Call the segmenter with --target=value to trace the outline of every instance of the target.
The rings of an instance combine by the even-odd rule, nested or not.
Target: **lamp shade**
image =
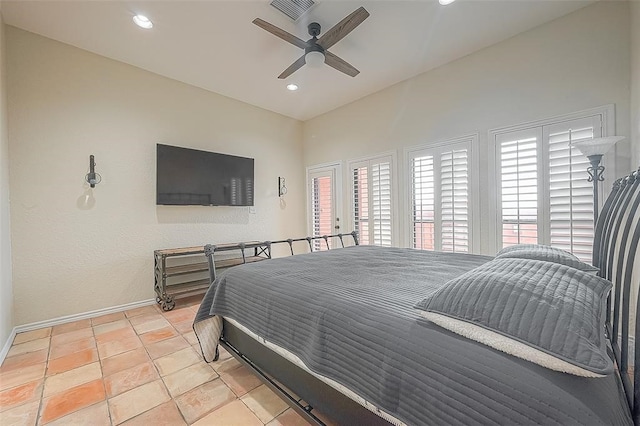
[[[597,138],[592,139],[579,141],[571,143],[571,146],[576,147],[584,156],[588,157],[594,155],[603,155],[614,145],[625,138],[624,136],[611,136],[607,137]]]
[[[313,67],[320,67],[324,64],[325,60],[325,56],[322,52],[316,51],[311,51],[306,54],[305,58],[305,62],[308,66]]]

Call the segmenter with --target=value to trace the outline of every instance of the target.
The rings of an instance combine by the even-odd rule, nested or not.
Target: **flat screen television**
[[[254,206],[254,159],[186,148],[157,144],[157,168],[156,205],[196,205],[219,206]]]

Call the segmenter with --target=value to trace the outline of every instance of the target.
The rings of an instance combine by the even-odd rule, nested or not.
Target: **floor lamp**
[[[602,157],[611,147],[624,138],[624,136],[608,136],[610,137],[594,138],[594,139],[572,142],[571,145],[579,150],[583,155],[587,157],[591,164],[587,169],[589,176],[588,181],[593,183],[594,217],[594,230],[597,225],[599,204],[598,201],[598,182],[604,181],[604,177],[603,173],[606,168],[600,164]]]

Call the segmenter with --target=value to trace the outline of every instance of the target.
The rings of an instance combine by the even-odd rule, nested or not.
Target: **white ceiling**
[[[186,1],[182,0],[158,1],[12,1],[2,0],[2,13],[6,23],[168,77],[301,120],[309,119],[418,74],[434,68],[593,3],[586,0],[493,0],[459,0],[445,8],[436,0],[399,1],[395,0],[317,0],[313,8],[295,22],[272,7],[267,0]],[[316,69],[305,66],[284,81],[276,77],[303,53],[301,49],[287,43],[252,24],[254,18],[259,17],[303,39],[308,39],[307,24],[315,20],[321,24],[324,32],[361,5],[372,15],[330,50],[360,70],[360,74],[353,79],[327,66]],[[138,13],[148,16],[155,24],[153,30],[143,30],[133,24],[132,16]],[[297,92],[290,92],[284,88],[291,81],[301,86]]]

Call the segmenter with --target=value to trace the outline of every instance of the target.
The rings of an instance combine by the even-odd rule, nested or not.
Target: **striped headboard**
[[[595,232],[593,258],[593,265],[599,267],[601,276],[613,282],[614,286],[610,296],[607,314],[607,331],[610,338],[625,391],[635,424],[640,424],[640,370],[636,367],[640,366],[640,335],[635,334],[640,328],[639,296],[640,278],[640,251],[638,247],[640,238],[640,168],[628,176],[616,181],[599,217]]]

